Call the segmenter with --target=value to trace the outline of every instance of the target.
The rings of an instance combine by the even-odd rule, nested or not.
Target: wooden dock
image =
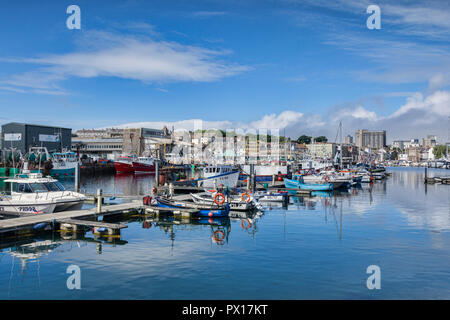
[[[41,214],[10,219],[0,220],[0,233],[15,231],[32,227],[42,223],[60,223],[59,221],[63,221],[62,223],[67,223],[68,219],[88,218],[126,212],[137,210],[143,207],[142,202],[138,202],[134,202],[119,204],[104,206],[101,207],[101,212],[98,212],[98,208],[70,211],[66,211],[48,214]],[[83,220],[83,223],[91,225],[95,222]],[[73,222],[77,220],[72,220],[73,225]]]

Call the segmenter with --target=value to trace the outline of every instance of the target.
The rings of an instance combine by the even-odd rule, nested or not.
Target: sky
[[[339,122],[343,123],[343,135],[353,135],[357,129],[387,130],[387,142],[437,135],[441,144],[449,140],[450,92],[450,1],[364,0],[227,0],[177,1],[173,0],[71,1],[10,1],[0,0],[0,123],[19,122],[67,127],[74,129],[135,126],[192,129],[195,121],[202,120],[202,128],[257,130],[274,129],[295,139],[304,134],[311,136],[326,135],[330,141],[339,141],[338,133]],[[369,29],[367,7],[374,4],[380,7],[381,29]],[[75,3],[80,9],[81,29],[69,29],[67,8]]]

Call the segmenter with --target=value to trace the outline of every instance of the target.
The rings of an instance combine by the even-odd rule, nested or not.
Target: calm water
[[[262,214],[250,217],[251,227],[241,218],[211,221],[205,220],[189,224],[175,224],[171,221],[144,221],[134,216],[119,239],[98,239],[90,232],[77,235],[78,239],[63,239],[59,233],[49,234],[33,239],[9,239],[10,243],[1,242],[0,263],[0,299],[367,299],[450,299],[450,185],[423,185],[423,168],[391,168],[392,176],[386,180],[330,196],[319,195],[312,198],[292,197],[287,209],[273,207]],[[145,194],[151,192],[152,177],[112,176],[83,181],[83,188],[92,193],[100,186],[106,193]],[[366,286],[367,275],[366,270],[369,265],[378,265],[381,270],[381,290],[368,290]],[[81,268],[81,290],[67,290],[67,267],[73,264]],[[213,232],[221,230],[227,235],[222,243],[213,240]],[[429,170],[430,175],[449,175],[450,171]],[[71,182],[66,180],[65,185],[71,187]]]

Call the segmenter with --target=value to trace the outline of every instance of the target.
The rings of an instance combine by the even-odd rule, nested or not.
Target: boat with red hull
[[[135,172],[136,173],[140,173],[138,172],[145,173],[151,173],[155,172],[155,167],[154,158],[148,157],[140,157],[133,161],[132,160],[132,165]]]
[[[121,172],[121,173],[125,172],[126,173],[130,173],[134,172],[133,162],[134,158],[121,156],[117,161],[114,161],[114,165],[116,170],[116,172]]]

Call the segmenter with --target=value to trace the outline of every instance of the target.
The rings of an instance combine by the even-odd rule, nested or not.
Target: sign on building
[[[22,139],[22,134],[20,133],[5,133],[4,136],[4,140],[7,141],[21,141]]]
[[[39,134],[39,141],[44,142],[60,142],[59,135],[47,135]]]

